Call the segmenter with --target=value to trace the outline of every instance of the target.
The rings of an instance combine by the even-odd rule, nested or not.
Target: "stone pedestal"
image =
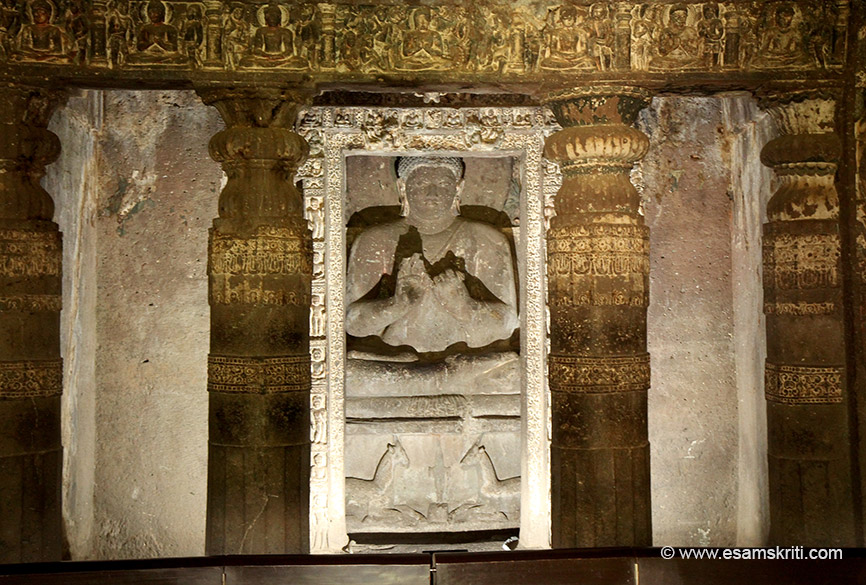
[[[59,320],[61,305],[61,234],[53,221],[54,205],[50,196],[39,184],[45,165],[55,160],[60,152],[59,139],[45,128],[54,109],[64,99],[60,92],[8,85],[0,87],[0,564],[7,563],[60,560],[62,527],[61,510],[61,485],[62,451],[60,432],[60,400],[62,389]]]
[[[198,91],[205,102],[218,108],[228,127],[210,140],[210,154],[223,165],[229,179],[219,198],[219,214],[210,233],[209,262],[209,300],[211,308],[211,342],[208,369],[210,412],[206,554],[271,553],[302,553],[308,551],[310,459],[310,380],[309,325],[312,254],[310,231],[303,217],[303,201],[293,182],[293,174],[308,152],[307,144],[292,128],[302,95],[280,90],[248,89],[210,89]]]
[[[839,201],[834,182],[837,164],[841,154],[841,143],[835,129],[835,100],[818,92],[791,92],[764,97],[762,104],[774,118],[782,135],[766,144],[761,153],[762,162],[775,170],[779,185],[768,204],[768,222],[764,227],[764,304],[767,332],[767,358],[765,374],[768,426],[768,455],[770,488],[771,544],[817,546],[855,546],[851,469],[840,256]]]
[[[639,196],[628,177],[633,164],[647,153],[649,141],[645,135],[631,126],[641,108],[648,104],[651,95],[634,87],[591,87],[550,94],[546,100],[563,129],[547,139],[544,155],[560,164],[564,180],[555,200],[555,213],[548,232],[548,267],[551,350],[548,362],[552,405],[551,479],[552,483],[552,546],[561,547],[643,546],[651,544],[649,444],[647,438],[647,392],[650,382],[650,362],[646,347],[646,310],[648,302],[648,230],[639,211]]]

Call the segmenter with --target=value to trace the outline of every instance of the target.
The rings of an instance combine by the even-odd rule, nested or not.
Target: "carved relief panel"
[[[815,0],[755,2],[607,2],[551,3],[538,0],[409,6],[402,4],[297,3],[164,0],[4,0],[0,15],[0,61],[80,65],[115,68],[135,67],[306,72],[381,73],[448,72],[515,75],[609,71],[822,70],[842,68],[850,6],[848,0]]]
[[[544,386],[544,234],[545,198],[559,187],[558,167],[541,161],[543,137],[557,128],[542,108],[428,108],[309,108],[299,116],[299,130],[311,145],[311,157],[299,171],[314,239],[314,274],[311,317],[313,470],[311,484],[311,523],[313,550],[340,550],[348,533],[405,530],[427,532],[520,527],[522,542],[548,545],[547,413]],[[459,211],[449,203],[437,213],[450,225],[443,229],[402,230],[406,200],[423,209],[425,194],[441,181],[469,183]],[[379,301],[393,305],[398,289],[415,303],[412,326],[372,323],[382,315],[358,310],[360,304]],[[446,316],[436,309],[467,312],[495,320],[461,332],[459,327],[444,328],[454,339],[419,333]],[[397,186],[397,170],[401,165],[415,183]],[[367,271],[366,267],[389,257],[389,270]],[[429,166],[421,156],[449,162]],[[506,274],[511,276],[511,286],[500,284]],[[395,261],[397,249],[407,253]],[[450,303],[437,302],[443,294]]]

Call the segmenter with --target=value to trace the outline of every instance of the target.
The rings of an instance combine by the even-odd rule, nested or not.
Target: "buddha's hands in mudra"
[[[403,259],[399,267],[395,289],[395,297],[402,303],[409,305],[416,303],[421,300],[424,295],[433,288],[434,284],[427,272],[420,254],[415,254],[410,257]]]
[[[446,311],[451,307],[459,311],[461,307],[472,304],[472,300],[465,285],[465,276],[461,273],[448,269],[433,278],[433,293],[436,299]]]

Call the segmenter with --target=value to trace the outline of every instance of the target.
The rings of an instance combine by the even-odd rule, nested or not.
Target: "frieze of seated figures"
[[[786,0],[767,2],[600,2],[550,4],[534,0],[517,3],[489,2],[411,6],[400,4],[253,3],[248,1],[225,0],[221,3],[161,0],[1,0],[0,5],[0,62],[56,64],[102,68],[148,67],[223,70],[277,70],[308,73],[407,74],[465,73],[481,75],[540,75],[627,71],[662,73],[682,71],[824,70],[842,68],[850,1]]]

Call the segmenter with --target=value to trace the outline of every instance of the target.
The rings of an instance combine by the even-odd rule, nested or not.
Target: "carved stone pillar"
[[[310,382],[309,324],[312,259],[311,235],[303,215],[303,203],[292,176],[309,151],[305,140],[292,129],[303,96],[291,91],[252,89],[199,89],[203,101],[218,108],[228,127],[211,138],[210,151],[229,177],[219,199],[219,214],[209,235],[209,300],[211,308],[211,342],[208,369],[210,405],[207,527],[206,554],[269,553],[296,553],[308,551],[309,520],[310,442],[309,402]]]
[[[63,93],[6,85],[0,87],[0,563],[60,560],[61,554],[61,485],[62,451],[60,432],[60,402],[62,387],[59,321],[61,306],[61,234],[53,221],[54,205],[50,196],[39,184],[45,165],[55,160],[60,153],[60,141],[46,126],[53,111],[63,98]]]
[[[840,256],[839,201],[834,180],[841,149],[840,137],[834,132],[835,100],[815,92],[792,92],[765,97],[762,104],[776,121],[782,136],[768,142],[761,152],[762,163],[775,169],[779,184],[768,204],[768,222],[764,227],[763,259],[764,301],[767,335],[767,357],[765,374],[768,426],[768,452],[770,495],[770,542],[779,545],[796,544],[810,546],[855,545],[851,471]]]
[[[554,547],[642,546],[651,544],[649,444],[647,438],[647,392],[650,382],[650,362],[646,347],[646,312],[648,301],[648,230],[639,211],[640,199],[628,176],[633,164],[646,154],[649,142],[644,134],[631,126],[640,110],[648,104],[651,96],[643,89],[622,87],[590,87],[551,94],[546,100],[563,129],[547,138],[544,156],[560,163],[564,180],[555,200],[555,213],[548,232],[548,267],[551,353],[548,360],[553,422],[551,462],[552,500],[552,543]]]

